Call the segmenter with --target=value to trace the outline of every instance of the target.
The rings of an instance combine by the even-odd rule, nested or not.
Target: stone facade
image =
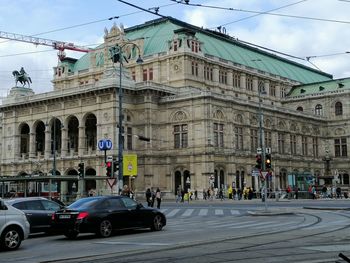
[[[316,184],[333,184],[332,175],[339,174],[339,184],[344,188],[349,187],[349,169],[347,155],[335,156],[335,140],[339,138],[341,151],[346,151],[349,134],[349,90],[315,96],[288,96],[295,86],[303,83],[286,77],[272,74],[204,53],[202,47],[207,43],[199,41],[193,31],[174,31],[174,39],[166,43],[167,51],[144,56],[146,48],[144,39],[128,40],[123,28],[115,26],[110,30],[105,30],[105,43],[78,60],[65,58],[54,69],[54,91],[41,94],[33,94],[31,90],[15,87],[1,106],[0,167],[2,176],[50,174],[71,178],[57,182],[58,191],[63,196],[86,195],[90,189],[96,189],[97,194],[110,194],[111,190],[105,177],[106,171],[104,164],[105,153],[97,149],[97,142],[101,139],[111,139],[114,148],[106,153],[116,159],[118,154],[119,85],[122,84],[123,100],[124,154],[138,154],[138,175],[123,180],[141,195],[148,187],[160,187],[165,194],[172,197],[178,187],[196,189],[200,192],[212,185],[225,188],[233,184],[238,188],[251,185],[258,192],[262,184],[259,178],[251,175],[256,163],[256,152],[262,138],[264,148],[272,149],[272,177],[268,187],[284,189],[299,177],[301,190],[307,190],[308,183],[302,180],[311,177]],[[121,48],[126,60],[121,67],[110,60],[110,48],[118,44]],[[18,190],[38,191],[37,186],[31,184],[23,186],[18,182],[8,182],[4,191],[14,187]],[[78,166],[82,161],[85,165],[85,180],[76,179]],[[343,114],[335,117],[334,108],[337,101],[343,102]],[[314,110],[317,104],[323,104],[323,114],[315,114]],[[139,51],[144,61],[141,66],[135,63]],[[152,139],[147,142],[136,139],[140,135]]]

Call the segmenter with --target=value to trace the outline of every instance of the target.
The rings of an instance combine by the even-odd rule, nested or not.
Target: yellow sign
[[[123,157],[123,175],[126,176],[136,176],[137,174],[137,155],[135,154],[124,154]]]

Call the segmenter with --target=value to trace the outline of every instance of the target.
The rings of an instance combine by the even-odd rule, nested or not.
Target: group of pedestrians
[[[159,186],[156,190],[155,192],[153,188],[148,188],[146,191],[145,195],[148,207],[154,207],[155,200],[157,203],[157,208],[160,209],[161,202],[162,198],[161,196],[161,192],[159,188]]]

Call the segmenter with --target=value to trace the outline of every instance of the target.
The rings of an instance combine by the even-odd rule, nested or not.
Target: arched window
[[[322,116],[323,114],[322,105],[318,104],[317,104],[315,108],[315,115],[317,115]]]
[[[335,105],[335,115],[338,116],[343,114],[343,112],[342,103],[340,102],[336,102]]]
[[[303,111],[303,107],[299,106],[298,108],[297,106],[297,111],[301,111],[302,112]]]

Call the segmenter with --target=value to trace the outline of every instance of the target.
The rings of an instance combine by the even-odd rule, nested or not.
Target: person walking
[[[157,208],[160,209],[161,201],[161,192],[159,188],[157,188],[156,193]]]
[[[150,189],[149,187],[146,191],[145,195],[148,207],[150,207],[152,202],[151,198],[152,200],[152,194]]]

